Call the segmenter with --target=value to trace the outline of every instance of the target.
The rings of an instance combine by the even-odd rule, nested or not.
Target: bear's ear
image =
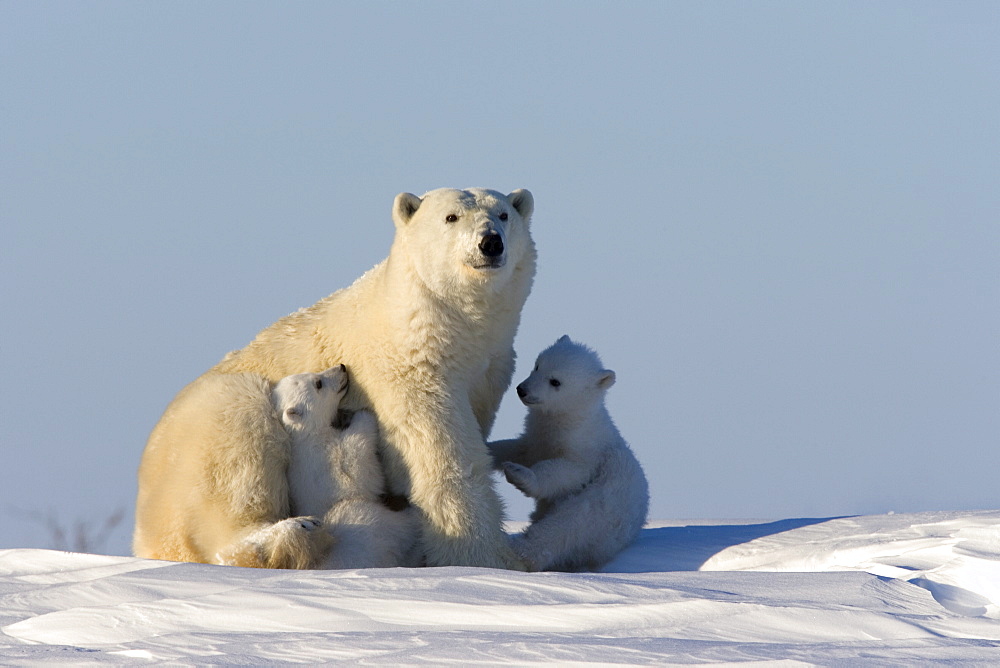
[[[557,341],[557,343],[564,344],[572,343],[571,342],[571,338],[567,335],[562,335]]]
[[[597,383],[597,387],[602,390],[606,390],[613,386],[616,380],[616,376],[614,371],[605,369],[600,372]]]
[[[293,406],[285,409],[284,413],[284,417],[286,421],[291,422],[297,422],[301,421],[303,414],[303,409],[299,406]]]
[[[519,189],[512,192],[508,195],[508,199],[513,207],[517,210],[522,219],[527,221],[533,212],[534,204],[533,195],[527,189]]]
[[[403,192],[397,195],[394,201],[393,210],[393,219],[397,227],[401,227],[409,223],[413,216],[421,205],[422,201],[420,198],[410,193]]]

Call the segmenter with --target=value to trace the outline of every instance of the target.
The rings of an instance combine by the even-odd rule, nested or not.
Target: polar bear
[[[318,373],[300,373],[281,378],[272,391],[273,404],[292,440],[288,476],[291,512],[298,515],[322,517],[325,528],[335,538],[330,553],[319,563],[320,568],[362,568],[418,565],[419,559],[414,550],[418,534],[418,519],[412,507],[395,512],[384,506],[382,498],[386,493],[384,473],[377,456],[378,430],[374,416],[365,409],[348,416],[338,411],[339,405],[348,388],[348,375],[344,365]]]
[[[604,565],[637,537],[646,520],[648,508],[648,485],[640,464],[610,418],[604,402],[605,392],[615,383],[615,372],[605,369],[596,353],[565,335],[539,355],[531,375],[515,389],[528,410],[523,434],[519,438],[489,443],[495,467],[503,471],[508,481],[537,502],[529,526],[512,540],[514,548],[531,570],[594,570]]]
[[[486,189],[440,189],[420,197],[402,192],[392,204],[396,233],[388,257],[348,287],[267,327],[248,346],[225,356],[222,361],[182,390],[168,407],[149,437],[140,465],[133,550],[140,557],[209,562],[253,532],[271,532],[290,515],[287,481],[288,434],[274,420],[268,391],[249,392],[248,385],[273,383],[292,373],[320,371],[344,362],[353,379],[342,406],[347,410],[372,409],[379,424],[380,448],[390,493],[407,497],[421,515],[421,548],[429,566],[462,565],[504,568],[523,567],[508,545],[502,526],[503,509],[491,476],[491,460],[485,444],[503,393],[510,384],[514,362],[513,340],[535,273],[536,251],[528,228],[535,201],[526,189],[505,194]],[[308,538],[313,532],[302,526],[294,541],[275,539],[272,559],[255,565],[302,561],[288,545],[316,547]]]

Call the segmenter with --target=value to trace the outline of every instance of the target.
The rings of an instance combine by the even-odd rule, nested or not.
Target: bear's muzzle
[[[484,236],[479,245],[479,249],[486,257],[495,258],[503,255],[505,249],[503,239],[499,234],[491,233]]]

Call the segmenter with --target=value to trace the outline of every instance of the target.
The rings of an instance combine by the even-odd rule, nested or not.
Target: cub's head
[[[336,418],[341,399],[346,394],[348,386],[348,374],[343,364],[319,373],[303,373],[291,375],[281,379],[272,390],[272,400],[283,424],[288,430],[318,433],[329,430]]]
[[[471,283],[501,282],[510,275],[521,260],[535,251],[528,230],[534,204],[531,192],[521,189],[506,195],[496,191],[476,188],[467,190],[445,189],[433,190],[420,197],[403,192],[395,198],[393,216],[397,231],[392,253],[406,256],[426,286],[442,294],[452,288]]]
[[[573,342],[568,336],[564,336],[538,356],[534,369],[527,379],[517,386],[516,391],[522,402],[532,410],[551,413],[585,411],[602,402],[605,392],[615,383],[615,372],[604,368],[598,355],[586,346]]]

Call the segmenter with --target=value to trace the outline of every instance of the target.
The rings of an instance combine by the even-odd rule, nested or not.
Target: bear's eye
[[[499,219],[502,221],[507,221],[508,219],[508,212],[504,212],[499,215]]]
[[[323,385],[323,383],[321,379],[316,379],[314,383],[316,389],[318,390],[322,389]]]
[[[455,214],[450,214],[445,217],[446,222],[451,223],[457,222],[458,218],[459,217]]]
[[[561,386],[561,382],[558,380],[554,378],[553,378],[549,381],[551,386],[557,388]]]

